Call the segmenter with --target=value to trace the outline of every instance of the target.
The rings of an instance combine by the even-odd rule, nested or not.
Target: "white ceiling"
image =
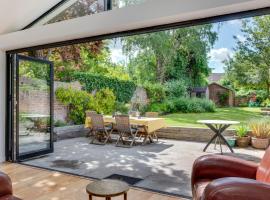
[[[0,35],[6,33],[17,31],[21,29],[36,19],[48,10],[62,0],[0,0]]]

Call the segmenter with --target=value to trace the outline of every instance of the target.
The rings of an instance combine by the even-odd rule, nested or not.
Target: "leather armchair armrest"
[[[192,181],[192,188],[195,183],[199,180],[204,179],[212,180],[225,177],[240,177],[244,178],[255,179],[258,166],[258,164],[240,159],[228,156],[216,155],[206,155],[208,156],[203,156],[199,158],[195,161],[193,165],[192,178],[191,183]]]
[[[262,183],[264,182],[259,182],[255,180],[242,178],[222,178],[211,182],[206,188],[203,195],[202,200],[226,200],[230,199],[237,200],[269,200],[270,198],[270,184]]]
[[[10,177],[5,174],[1,172],[0,173],[0,197],[3,196],[8,195],[12,195],[12,183]]]

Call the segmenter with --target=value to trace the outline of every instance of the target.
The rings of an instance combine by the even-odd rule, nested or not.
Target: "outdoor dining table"
[[[130,117],[130,124],[133,125],[137,126],[144,127],[145,136],[143,144],[144,142],[144,145],[147,141],[148,139],[152,144],[153,142],[153,138],[152,138],[156,131],[162,128],[165,128],[166,126],[165,120],[162,118],[157,118],[139,117]],[[112,116],[106,116],[105,114],[104,119],[104,123],[109,124],[115,124],[115,118]],[[85,128],[91,128],[91,118],[89,117],[87,117],[85,123]]]
[[[204,124],[208,127],[215,133],[214,135],[205,147],[203,151],[205,152],[209,146],[214,140],[218,138],[221,142],[221,139],[228,147],[233,154],[234,152],[232,148],[222,134],[224,131],[232,125],[235,125],[241,123],[237,121],[218,120],[199,120],[198,123]],[[222,146],[221,149],[221,153],[223,153],[222,150]]]

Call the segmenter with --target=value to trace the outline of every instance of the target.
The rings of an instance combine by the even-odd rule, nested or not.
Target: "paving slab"
[[[210,154],[219,153],[219,149],[214,150],[214,144],[208,148],[207,152],[203,152],[203,148],[207,144],[194,142],[173,140],[161,140],[157,143],[143,146],[136,146],[132,148],[127,148],[115,147],[115,144],[108,144],[104,146],[89,144],[89,139],[84,137],[62,140],[54,143],[54,153],[48,155],[44,157],[27,161],[24,163],[32,165],[76,174],[93,178],[102,179],[114,174],[143,179],[142,181],[138,182],[135,186],[164,193],[168,193],[185,197],[191,197],[191,192],[190,181],[192,166],[195,159],[203,155]],[[244,149],[235,148],[235,154],[231,154],[226,146],[222,146],[227,155],[239,157],[248,160],[259,162],[265,151],[250,148]]]

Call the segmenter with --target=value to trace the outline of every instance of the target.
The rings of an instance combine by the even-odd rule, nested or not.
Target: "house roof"
[[[216,85],[223,88],[234,92],[234,90],[232,90],[232,89],[219,84],[215,82],[211,83],[208,85],[208,87],[212,85]]]
[[[209,83],[216,82],[218,82],[224,77],[225,73],[212,73],[208,78]]]
[[[208,87],[197,87],[193,88],[192,92],[201,93],[202,93],[206,92],[207,88]]]

